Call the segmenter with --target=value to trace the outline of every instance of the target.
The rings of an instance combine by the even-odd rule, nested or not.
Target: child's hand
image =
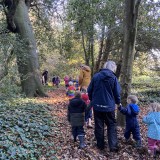
[[[116,106],[118,109],[121,105],[122,106],[121,102],[120,104],[116,104]]]
[[[148,108],[147,111],[147,113],[151,112],[151,108]]]

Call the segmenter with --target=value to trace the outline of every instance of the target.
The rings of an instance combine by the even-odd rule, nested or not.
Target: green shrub
[[[35,100],[27,99],[11,99],[13,100],[3,101],[0,104],[0,159],[3,160],[9,159],[26,160],[37,160],[41,157],[45,155],[46,159],[48,157],[54,156],[53,151],[56,152],[56,150],[53,150],[54,143],[50,140],[49,140],[54,133],[55,129],[55,123],[52,118],[47,109],[47,106],[43,104],[38,104]]]

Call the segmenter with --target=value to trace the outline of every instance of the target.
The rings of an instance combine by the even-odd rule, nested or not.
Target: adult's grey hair
[[[114,72],[116,72],[117,66],[115,62],[113,61],[108,61],[104,64],[103,68],[109,69],[110,70]]]

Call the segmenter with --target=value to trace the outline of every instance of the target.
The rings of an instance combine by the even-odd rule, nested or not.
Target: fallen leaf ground
[[[123,129],[119,127],[118,128],[118,133],[119,145],[120,149],[118,153],[113,153],[109,152],[109,150],[107,146],[107,138],[105,137],[106,142],[106,146],[104,151],[101,151],[96,148],[96,143],[94,135],[94,128],[89,129],[85,127],[86,136],[85,139],[87,146],[85,149],[78,149],[78,142],[74,143],[72,139],[71,133],[71,129],[66,117],[67,113],[68,98],[66,97],[65,93],[65,89],[63,87],[57,88],[52,91],[48,92],[49,97],[45,98],[39,98],[38,102],[42,102],[50,105],[50,110],[54,120],[55,120],[57,125],[52,138],[52,140],[54,143],[54,148],[52,149],[56,150],[55,155],[57,159],[66,160],[150,160],[154,159],[150,157],[147,153],[147,139],[146,134],[147,130],[146,126],[142,123],[142,118],[146,113],[146,107],[148,106],[140,106],[141,110],[139,117],[140,126],[141,130],[142,142],[143,146],[142,149],[138,150],[134,148],[134,141],[132,141],[128,144],[125,144],[123,134]],[[157,157],[157,160],[159,159],[160,160],[160,157]],[[107,135],[107,130],[105,132]]]

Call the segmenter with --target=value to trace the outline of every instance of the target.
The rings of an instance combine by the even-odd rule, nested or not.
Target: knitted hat
[[[73,82],[71,80],[69,83],[69,86],[72,86],[73,84]]]

